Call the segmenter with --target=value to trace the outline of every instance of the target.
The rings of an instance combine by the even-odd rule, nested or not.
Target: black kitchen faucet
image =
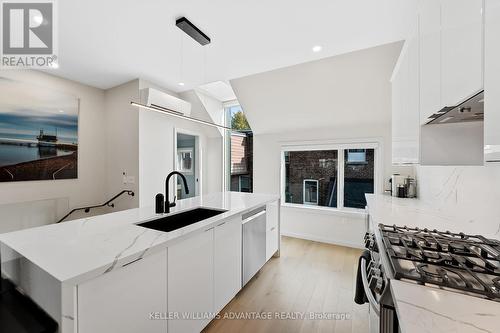
[[[164,210],[165,214],[170,212],[170,207],[174,207],[175,205],[175,195],[174,198],[174,202],[170,203],[169,200],[169,182],[170,178],[174,175],[178,175],[182,178],[184,185],[186,195],[187,194],[189,194],[189,191],[187,183],[185,176],[181,173],[177,171],[173,171],[166,176],[165,187],[165,205]]]

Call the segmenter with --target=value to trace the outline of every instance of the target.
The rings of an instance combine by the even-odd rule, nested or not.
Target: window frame
[[[347,207],[344,207],[344,179],[345,157],[344,151],[351,149],[374,149],[374,193],[379,193],[379,189],[383,181],[383,176],[382,172],[383,168],[382,162],[383,150],[382,139],[367,139],[353,140],[349,142],[329,140],[323,141],[289,142],[281,144],[280,156],[281,166],[280,189],[281,197],[286,199],[285,192],[286,183],[285,160],[285,152],[298,151],[338,150],[338,158],[337,175],[338,179],[337,188],[337,207],[331,207],[302,204],[288,203],[282,200],[281,205],[285,207],[289,207],[307,209],[318,209],[333,212],[341,212],[364,213],[364,209]]]
[[[320,205],[319,204],[319,181],[315,179],[303,179],[303,205],[316,206]],[[316,202],[308,201],[306,201],[306,192],[305,190],[306,182],[310,182],[308,183],[314,182],[316,185]]]

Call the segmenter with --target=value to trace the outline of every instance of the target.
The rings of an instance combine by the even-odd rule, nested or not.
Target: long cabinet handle
[[[142,257],[140,257],[136,259],[122,265],[122,267],[124,267],[134,263],[142,259]]]
[[[269,230],[272,231],[273,231],[277,228],[275,227],[273,227]]]
[[[266,210],[264,210],[247,218],[242,221],[242,224],[246,224],[246,223],[259,217],[266,214]]]
[[[225,222],[227,221],[223,222],[217,225],[217,227],[221,226],[227,223]]]
[[[212,227],[208,229],[203,232],[207,232],[214,229],[214,227]]]

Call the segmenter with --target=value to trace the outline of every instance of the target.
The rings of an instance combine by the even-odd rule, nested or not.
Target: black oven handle
[[[367,266],[366,260],[365,258],[361,258],[361,269],[362,281],[365,293],[371,306],[377,315],[378,316],[380,316],[380,306],[374,297],[368,283],[366,268]]]

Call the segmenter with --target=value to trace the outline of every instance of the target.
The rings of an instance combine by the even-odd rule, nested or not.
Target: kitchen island
[[[414,281],[394,279],[392,265],[381,244],[383,244],[381,233],[378,227],[379,224],[425,228],[446,231],[479,234],[492,239],[499,239],[498,222],[485,226],[476,225],[468,219],[443,213],[439,208],[430,203],[415,199],[396,198],[387,195],[370,194],[366,196],[369,216],[368,230],[376,236],[380,257],[380,262],[386,275],[389,279],[391,298],[397,313],[401,333],[440,332],[497,332],[500,321],[500,302],[467,294],[455,289],[445,288],[430,284],[423,286]]]
[[[164,232],[136,225],[162,217],[166,214],[155,214],[152,207],[140,208],[13,232],[0,235],[2,262],[2,273],[18,285],[60,325],[60,332],[147,332],[176,332],[199,331],[209,322],[213,315],[222,309],[242,287],[241,272],[242,216],[260,207],[266,207],[266,260],[279,251],[279,197],[274,195],[222,192],[178,201],[169,215],[200,207],[222,210],[221,214],[170,232]]]

